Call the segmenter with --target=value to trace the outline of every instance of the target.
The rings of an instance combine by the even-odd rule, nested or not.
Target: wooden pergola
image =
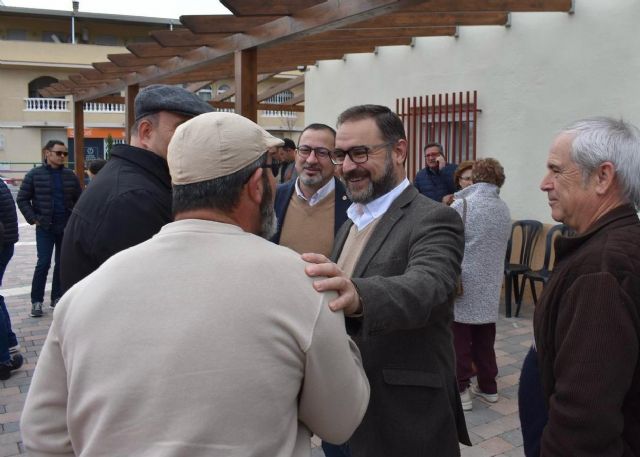
[[[131,44],[127,46],[129,53],[108,55],[109,62],[93,62],[93,69],[82,71],[41,91],[42,95],[50,97],[72,95],[74,103],[75,151],[82,151],[84,144],[84,122],[83,103],[87,101],[123,102],[117,94],[125,91],[126,137],[133,122],[133,101],[140,87],[156,83],[171,84],[188,83],[193,91],[213,80],[234,78],[235,87],[210,101],[214,107],[235,108],[235,112],[255,121],[259,109],[302,111],[303,97],[296,97],[281,105],[261,103],[271,96],[304,82],[304,75],[258,94],[258,82],[274,74],[311,65],[321,60],[340,59],[347,53],[372,53],[380,46],[411,45],[415,37],[456,36],[460,26],[510,26],[510,12],[573,12],[573,0],[256,0],[220,0],[234,15],[181,16],[180,20],[184,28],[151,32],[152,42]],[[81,176],[84,169],[84,154],[76,154],[75,170]],[[224,101],[235,95],[235,103]]]

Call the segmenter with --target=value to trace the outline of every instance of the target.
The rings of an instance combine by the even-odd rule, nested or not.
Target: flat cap
[[[235,113],[213,112],[200,115],[178,126],[168,146],[167,162],[174,185],[185,185],[214,179],[232,174],[246,167],[266,153],[269,148],[275,146],[282,146],[283,140],[273,136],[261,127],[248,119]]]
[[[134,102],[135,120],[137,121],[142,117],[162,111],[168,111],[185,116],[192,117],[213,111],[213,108],[195,94],[176,86],[155,84],[148,86],[141,90],[136,97]]]

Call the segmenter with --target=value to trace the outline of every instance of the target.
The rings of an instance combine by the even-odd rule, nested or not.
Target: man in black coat
[[[67,227],[62,249],[62,288],[64,292],[95,270],[113,254],[147,240],[159,231],[162,226],[172,221],[171,202],[171,181],[166,160],[168,145],[177,126],[195,116],[212,110],[211,106],[194,94],[176,86],[152,85],[140,91],[134,103],[135,122],[132,127],[130,145],[116,145],[112,150],[110,159],[91,183],[74,209]]]
[[[2,284],[2,280],[6,268],[14,252],[14,246],[18,239],[18,231],[16,207],[10,191],[4,182],[0,179],[0,287]],[[10,318],[4,301],[4,297],[0,294],[0,380],[6,380],[11,376],[11,372],[21,367],[24,359],[19,352],[20,348],[15,334],[12,330]]]
[[[62,294],[60,286],[60,252],[64,230],[72,210],[81,193],[80,183],[74,173],[63,165],[68,154],[67,148],[61,141],[51,140],[44,146],[46,163],[29,171],[24,178],[17,197],[17,205],[28,223],[36,226],[37,262],[34,272],[31,291],[31,317],[39,317],[43,314],[42,309],[46,281],[51,262],[51,257],[55,249],[55,261],[53,274],[50,307],[54,308]]]

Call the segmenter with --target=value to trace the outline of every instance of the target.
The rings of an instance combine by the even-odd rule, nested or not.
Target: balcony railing
[[[66,99],[58,98],[25,98],[25,111],[50,112],[68,112],[70,101]],[[84,105],[84,111],[88,113],[125,113],[125,104],[108,103],[86,102]]]
[[[69,111],[69,102],[67,99],[55,98],[25,98],[25,111],[31,111],[64,112]]]

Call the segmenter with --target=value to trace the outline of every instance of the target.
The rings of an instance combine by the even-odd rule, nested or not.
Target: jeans
[[[0,294],[0,362],[5,362],[10,359],[9,348],[17,345],[17,339],[15,334],[12,330],[9,314],[4,301],[4,297]],[[5,270],[14,252],[14,243],[2,245],[0,253],[0,286],[1,286]]]
[[[540,455],[541,437],[544,429],[548,421],[548,413],[541,382],[540,373],[538,365],[537,351],[532,347],[525,358],[521,372],[518,395],[519,414],[521,423],[521,429],[523,437],[523,444],[525,456],[530,457],[537,457]]]
[[[60,298],[61,294],[60,285],[60,269],[59,265],[64,226],[55,224],[47,229],[37,226],[36,229],[37,261],[33,277],[31,292],[31,303],[44,302],[44,293],[46,281],[51,262],[51,257],[55,247],[54,267],[52,284],[51,297],[52,302]]]

